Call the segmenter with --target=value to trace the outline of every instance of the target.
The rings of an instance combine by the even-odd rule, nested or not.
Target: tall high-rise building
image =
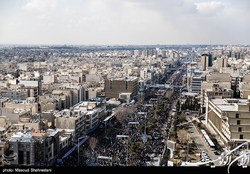
[[[222,58],[218,58],[217,61],[217,69],[219,72],[221,68],[224,68],[228,66],[228,58],[224,57],[220,57]]]
[[[209,68],[207,67],[212,67],[213,58],[212,60],[212,54],[202,54],[200,62],[200,70],[205,71]]]

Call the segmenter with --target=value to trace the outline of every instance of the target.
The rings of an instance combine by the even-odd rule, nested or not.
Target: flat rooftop
[[[211,99],[211,102],[215,104],[221,111],[238,111],[238,109],[237,105],[246,105],[248,101],[247,99],[235,99],[229,98],[231,99]]]

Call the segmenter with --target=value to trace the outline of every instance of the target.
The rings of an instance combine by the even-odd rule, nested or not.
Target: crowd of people
[[[153,89],[155,94],[160,93],[163,95],[154,95],[158,100],[143,99],[135,103],[119,106],[116,113],[107,121],[100,126],[92,136],[97,139],[97,143],[94,147],[90,148],[90,145],[84,145],[80,149],[80,156],[79,165],[82,166],[147,166],[152,163],[153,157],[159,157],[161,160],[167,142],[170,126],[171,128],[172,119],[170,115],[171,109],[180,95],[179,90],[173,89]],[[77,154],[74,153],[63,162],[70,166],[74,166],[78,165],[78,161]],[[163,110],[156,113],[158,102],[163,102]],[[182,79],[178,76],[175,76],[176,80],[180,81]]]

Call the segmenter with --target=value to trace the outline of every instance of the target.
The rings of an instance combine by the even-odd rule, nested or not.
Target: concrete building
[[[11,161],[11,165],[16,166],[42,166],[47,165],[51,166],[53,163],[59,152],[59,135],[58,131],[54,130],[49,130],[46,132],[35,132],[25,133],[19,132],[13,133],[12,137],[8,140],[9,142],[9,153],[14,156],[16,156],[16,158],[15,159]]]
[[[59,100],[60,98],[61,102],[61,109],[67,109],[71,107],[72,105],[73,107],[73,98],[72,100],[73,96],[72,91],[67,89],[57,89],[59,90],[54,90],[52,91],[52,95],[57,99]]]
[[[205,76],[199,72],[193,72],[195,73],[191,76],[188,76],[187,81],[188,79],[187,84],[187,88],[189,92],[198,93],[202,92],[201,91],[201,85],[204,80],[205,80]]]
[[[73,106],[71,110],[66,109],[54,114],[56,118],[55,121],[56,127],[60,129],[73,129],[75,133],[73,134],[75,135],[74,139],[76,142],[78,138],[91,132],[96,129],[100,122],[100,118],[101,118],[104,112],[104,110],[100,108],[96,108],[97,106],[96,102],[80,102],[80,103],[74,106]]]
[[[0,128],[8,129],[11,125],[11,123],[10,119],[6,116],[0,116]]]
[[[225,68],[228,67],[228,58],[226,57],[220,57],[219,59],[218,57],[216,61],[217,65],[217,71],[220,72],[221,68]]]
[[[28,96],[28,90],[26,93],[24,90],[20,91],[13,90],[7,89],[5,90],[1,90],[0,94],[3,98],[4,97],[14,100],[25,100]]]
[[[187,88],[187,89],[189,92],[200,93],[201,89],[201,85],[202,81],[206,80],[205,79],[205,75],[198,69],[198,66],[196,62],[192,62],[188,65],[187,66],[187,71],[186,78],[187,84],[186,82]]]
[[[151,80],[152,78],[152,72],[147,68],[142,68],[140,71],[140,79],[145,80]]]
[[[206,112],[205,111],[205,108],[207,104],[207,98],[212,99],[219,98],[223,99],[224,98],[232,98],[233,96],[233,90],[231,88],[231,83],[229,82],[211,83],[213,82],[202,82],[201,89],[202,87],[201,94],[201,103],[202,113]]]
[[[121,99],[125,101],[127,103],[129,103],[131,99],[131,93],[120,93],[119,95],[119,99]]]
[[[41,119],[37,117],[38,118],[31,118],[30,116],[26,117],[28,116],[24,117],[20,117],[18,123],[18,125],[23,125],[23,128],[27,128],[27,129],[36,131],[47,130],[48,128],[48,121],[46,120]]]
[[[67,109],[61,111],[60,112],[55,114],[55,124],[57,128],[62,129],[71,129],[75,130],[75,135],[74,139],[76,142],[78,138],[84,135],[85,129],[85,112],[78,111],[74,111],[74,112]]]
[[[200,60],[200,70],[203,71],[209,70],[208,69],[208,67],[212,67],[212,61],[213,63],[212,54],[202,54]]]
[[[86,98],[89,99],[97,98],[97,90],[94,88],[88,88],[87,93],[87,94]]]
[[[239,88],[240,94],[240,98],[244,99],[248,98],[248,97],[250,94],[250,81],[248,82],[239,82]]]
[[[243,82],[250,82],[250,74],[245,74],[242,78],[241,82],[242,81]]]
[[[236,99],[233,98],[229,99],[211,99],[208,101],[206,119],[207,123],[212,126],[213,129],[217,132],[223,142],[230,145],[231,144],[238,143],[249,140],[250,138],[250,119],[249,115],[250,109],[250,104],[249,99]]]
[[[55,119],[54,110],[51,110],[47,111],[43,111],[41,114],[41,118],[42,120],[46,120],[49,128],[55,128]]]
[[[119,94],[122,93],[131,93],[131,96],[133,96],[137,95],[138,91],[138,78],[136,77],[127,77],[129,78],[125,78],[107,79],[105,81],[105,89],[104,87],[105,92],[105,96],[108,98],[119,98]]]
[[[94,83],[99,83],[101,80],[101,76],[93,73],[88,73],[90,74],[86,74],[85,77],[85,82]]]
[[[28,97],[35,97],[36,101],[38,101],[38,96],[41,95],[42,95],[42,83],[40,77],[38,78],[31,78],[28,80],[20,80],[19,83],[20,87],[22,91],[26,91],[28,93]]]
[[[49,75],[43,75],[43,78],[42,83],[45,84],[52,84],[56,82],[57,82],[57,80],[56,75],[52,74],[47,74]]]
[[[232,78],[230,74],[231,73],[222,73],[216,72],[212,72],[206,75],[206,81],[209,82],[218,82],[216,83],[221,82],[230,82],[231,84]]]
[[[2,118],[5,117],[8,119],[11,124],[17,124],[19,120],[20,117],[30,116],[31,115],[31,111],[30,110],[26,110],[17,108],[1,108],[2,116]]]
[[[19,132],[16,133],[15,132],[9,140],[9,154],[13,155],[11,156],[16,156],[16,157],[12,162],[11,160],[11,165],[16,166],[31,166],[35,164],[35,159],[34,142],[31,134],[26,134]]]
[[[31,68],[31,64],[29,63],[18,63],[18,65],[17,65],[19,70],[26,71],[33,69]]]
[[[54,129],[49,129],[45,132],[32,132],[31,134],[33,138],[35,141],[35,165],[40,166],[45,166],[43,165],[49,166],[47,165],[51,166],[55,161],[55,160],[59,154],[60,150],[60,140],[59,131],[58,131]]]
[[[53,96],[55,95],[48,94],[48,95],[39,96],[39,106],[40,112],[51,110],[61,110],[61,107],[62,103],[61,98],[57,97]]]
[[[25,100],[15,100],[4,103],[3,109],[4,108],[17,110],[16,111],[19,109],[21,112],[21,110],[26,111],[31,111],[31,114],[35,114],[38,113],[38,103],[36,103],[34,98],[28,98]]]
[[[59,84],[61,85],[57,87],[57,89],[52,91],[52,94],[55,95],[59,95],[64,94],[66,97],[66,103],[67,107],[61,107],[64,108],[68,108],[80,102],[85,100],[86,98],[86,94],[85,89],[86,87],[78,83],[74,84],[69,83],[65,83],[63,84]],[[63,99],[62,100],[63,102]]]

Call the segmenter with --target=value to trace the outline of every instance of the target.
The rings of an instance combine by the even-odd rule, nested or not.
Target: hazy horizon
[[[5,45],[93,45],[178,45],[250,45],[250,37],[248,37],[250,29],[249,11],[250,1],[246,0],[216,0],[212,1],[208,0],[176,0],[172,1],[164,0],[70,0],[0,0],[0,44]]]

